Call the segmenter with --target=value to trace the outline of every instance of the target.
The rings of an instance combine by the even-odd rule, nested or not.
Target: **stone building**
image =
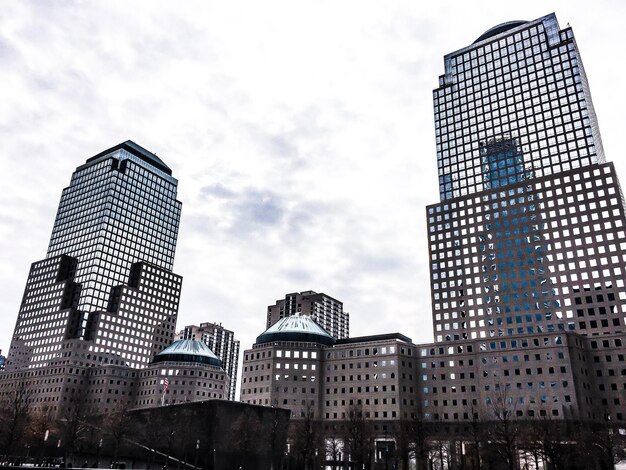
[[[390,420],[402,418],[410,418],[416,407],[417,375],[415,348],[410,339],[400,334],[387,334],[336,340],[307,315],[293,315],[282,319],[259,336],[251,349],[244,351],[241,402],[291,409],[292,418],[303,418],[310,414],[316,419],[327,421],[345,421],[349,406],[360,406],[366,418],[376,420]]]

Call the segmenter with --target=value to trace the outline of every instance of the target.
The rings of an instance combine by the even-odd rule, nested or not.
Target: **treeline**
[[[602,422],[589,422],[556,420],[546,416],[526,421],[515,419],[515,409],[506,398],[487,411],[468,410],[471,421],[452,423],[427,419],[416,409],[412,419],[383,421],[369,419],[360,405],[347,406],[344,421],[318,420],[309,409],[301,419],[289,421],[289,411],[220,400],[182,404],[142,410],[114,409],[105,416],[90,416],[80,400],[73,401],[69,414],[59,418],[50,411],[34,410],[18,392],[0,404],[0,454],[5,455],[4,462],[29,459],[41,463],[53,458],[74,466],[107,467],[113,462],[123,461],[135,467],[161,468],[165,466],[180,468],[279,470],[310,470],[322,468],[337,470],[410,470],[522,470],[533,468],[556,470],[609,470],[625,458],[626,435],[624,430],[607,419]]]

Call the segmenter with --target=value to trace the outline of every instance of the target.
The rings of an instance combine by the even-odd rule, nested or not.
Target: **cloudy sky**
[[[245,349],[264,328],[266,307],[289,292],[315,289],[341,300],[351,314],[351,336],[399,331],[420,342],[432,341],[425,218],[425,206],[438,201],[431,92],[443,70],[443,55],[473,42],[484,31],[501,22],[520,19],[531,20],[555,11],[562,27],[572,25],[589,79],[607,156],[626,181],[626,154],[621,143],[626,105],[623,51],[626,3],[619,1],[364,1],[69,2],[65,1],[1,2],[0,13],[0,309],[5,326],[0,333],[0,348],[7,351],[30,263],[44,257],[62,187],[68,186],[72,171],[91,156],[129,138],[159,155],[173,169],[183,207],[175,269],[184,279],[178,326],[214,320],[235,331]]]

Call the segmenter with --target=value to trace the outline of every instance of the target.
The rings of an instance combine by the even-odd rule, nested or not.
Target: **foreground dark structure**
[[[289,414],[286,410],[241,404],[236,402],[214,400],[204,402],[175,405],[131,412],[133,435],[140,437],[151,448],[202,468],[224,470],[240,468],[280,468],[285,446]],[[164,460],[152,451],[146,455],[147,451],[142,454],[151,464]],[[129,455],[142,455],[140,451]]]
[[[103,417],[84,417],[42,422],[38,416],[22,416],[18,422],[11,422],[10,417],[4,414],[0,430],[1,446],[0,453],[7,456],[5,462],[28,462],[37,464],[54,461],[75,467],[109,467],[114,461],[129,468],[195,467],[225,470],[241,468],[260,469],[280,468],[284,455],[289,413],[285,410],[254,406],[223,400],[211,400],[139,410],[125,410]]]

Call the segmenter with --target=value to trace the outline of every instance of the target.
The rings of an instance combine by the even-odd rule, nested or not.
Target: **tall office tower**
[[[343,311],[343,303],[323,293],[317,293],[313,291],[305,291],[301,293],[294,293],[286,294],[285,299],[277,300],[275,305],[268,306],[266,328],[268,328],[283,318],[298,313],[309,316],[327,331],[336,339],[344,339],[349,337],[349,313]]]
[[[445,71],[433,93],[440,196],[442,202],[427,207],[432,300],[435,342],[445,342],[566,331],[589,335],[622,333],[626,320],[624,277],[626,273],[626,247],[624,206],[613,164],[606,162],[585,72],[571,28],[560,29],[554,13],[536,20],[508,22],[487,31],[472,44],[444,57]]]
[[[131,141],[127,141],[90,158],[74,172],[69,186],[63,190],[46,257],[31,266],[6,366],[9,377],[28,376],[19,371],[70,364],[87,367],[96,364],[116,364],[137,367],[145,365],[173,340],[182,278],[171,272],[174,256],[182,203],[176,200],[177,181],[168,167],[156,156]]]
[[[554,14],[532,21],[504,23],[486,32],[471,45],[445,56],[445,72],[433,94],[441,203],[427,207],[435,344],[420,346],[422,365],[419,388],[425,417],[435,421],[494,420],[493,405],[499,391],[508,395],[514,417],[524,419],[548,416],[557,419],[577,419],[602,422],[613,417],[617,422],[626,420],[622,363],[626,354],[626,288],[626,246],[624,202],[613,165],[605,161],[600,136],[585,73],[571,28],[560,29]]]
[[[230,379],[230,387],[227,396],[229,400],[235,400],[235,395],[237,383],[238,365],[240,342],[234,338],[234,333],[223,327],[221,323],[204,322],[200,326],[192,325],[186,326],[182,331],[178,333],[176,339],[180,340],[184,339],[189,340],[201,341],[206,344],[209,348],[221,361],[221,366],[228,375]]]

